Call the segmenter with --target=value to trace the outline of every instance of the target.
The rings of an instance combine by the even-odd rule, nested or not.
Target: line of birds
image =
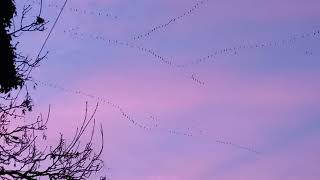
[[[172,135],[176,135],[190,137],[199,137],[204,136],[203,131],[199,131],[201,132],[200,134],[196,134],[196,133],[190,131],[190,128],[188,128],[189,132],[182,131],[171,129],[161,127],[159,123],[156,123],[151,126],[148,126],[135,120],[126,112],[124,110],[121,106],[114,103],[109,100],[100,97],[92,94],[86,93],[82,91],[78,90],[69,90],[66,88],[50,83],[37,80],[35,80],[36,83],[43,86],[56,89],[64,92],[71,93],[82,96],[91,98],[99,102],[105,103],[105,104],[109,105],[119,111],[123,117],[133,124],[135,126],[141,129],[149,131],[157,129],[162,130]],[[218,140],[214,140],[214,142],[219,144],[228,145],[238,149],[241,149],[252,153],[259,154],[261,153],[255,150],[255,149],[247,147],[248,146],[243,146],[227,141]],[[150,116],[149,118],[154,121],[158,121],[155,116]]]
[[[241,51],[248,49],[258,49],[272,47],[280,47],[299,42],[297,41],[309,38],[320,38],[320,30],[317,29],[312,31],[312,32],[300,34],[284,39],[252,44],[244,44],[240,45],[216,50],[208,55],[202,57],[186,63],[182,64],[176,64],[172,61],[167,60],[162,56],[147,48],[141,46],[137,46],[127,43],[121,42],[117,40],[108,40],[108,42],[124,46],[127,46],[131,48],[135,48],[139,50],[150,54],[155,57],[162,62],[175,68],[180,70],[185,69],[191,66],[198,65],[207,61],[215,57],[225,55],[237,55]],[[195,82],[203,86],[205,83],[199,79],[192,73],[188,72],[187,76]],[[95,36],[91,34],[89,36],[93,39],[100,40],[98,39],[107,41],[106,39],[100,36]],[[78,33],[74,31],[76,29],[71,29],[70,33],[76,36],[77,35],[85,36],[85,33]],[[311,51],[306,51],[305,55],[312,55]]]
[[[259,48],[276,47],[287,44],[296,42],[297,40],[306,38],[311,37],[319,36],[320,30],[316,30],[311,33],[306,33],[294,36],[290,38],[276,41],[271,41],[263,43],[249,44],[241,45],[217,50],[210,54],[189,62],[182,64],[175,64],[171,61],[166,59],[150,49],[145,48],[141,46],[137,46],[115,40],[109,40],[109,43],[119,44],[120,45],[138,49],[138,50],[146,52],[157,58],[164,63],[177,68],[186,68],[190,66],[197,65],[206,61],[214,57],[219,55],[234,54],[242,50],[248,49]],[[177,17],[171,19],[165,24],[160,25],[155,27],[151,30],[144,34],[135,37],[132,39],[139,39],[148,36],[153,32],[157,30],[165,27],[179,19],[188,15],[197,9],[203,4],[210,0],[201,0],[196,3],[192,8],[184,12],[184,14]],[[109,16],[118,19],[118,16],[111,16],[110,14],[102,12],[88,11],[70,7],[69,10],[75,12],[99,16]],[[199,79],[194,76],[196,75],[190,73],[186,76],[192,80],[200,85],[204,85],[205,83]],[[55,4],[49,4],[48,7],[54,7],[59,8],[60,5]],[[34,3],[40,4],[40,0],[28,0]],[[307,50],[305,54],[309,56],[313,54],[308,51]],[[101,40],[105,38],[103,38],[95,38]],[[89,36],[93,37],[92,35]]]
[[[216,142],[221,144],[228,145],[232,146],[236,148],[245,150],[259,155],[260,154],[262,153],[252,148],[236,144],[228,141],[224,141],[216,140]]]
[[[171,24],[175,23],[176,22],[193,13],[202,5],[203,5],[210,0],[200,0],[189,9],[179,16],[169,19],[166,23],[159,25],[153,28],[145,33],[138,35],[133,37],[133,40],[136,40],[144,38],[150,35],[158,30],[165,28]],[[106,17],[114,19],[119,19],[119,17],[115,15],[113,15],[103,10],[96,11],[88,10],[77,8],[70,7],[66,9],[72,12],[85,15],[90,15],[98,17]],[[57,1],[53,1],[46,5],[49,7],[54,8],[61,8],[61,5],[56,2]],[[36,4],[40,5],[40,1],[38,0],[27,0],[29,1],[35,4]]]
[[[315,36],[319,35],[319,30],[316,30],[312,33],[307,33],[295,36],[291,38],[275,41],[271,41],[263,43],[249,44],[236,46],[217,50],[210,54],[192,61],[182,64],[176,64],[171,61],[166,59],[162,56],[150,49],[144,48],[144,47],[127,43],[121,42],[117,40],[108,40],[109,44],[111,43],[138,49],[139,50],[150,54],[155,57],[163,63],[171,66],[177,68],[182,69],[205,62],[211,59],[216,56],[220,55],[235,54],[241,50],[247,49],[273,47],[275,47],[295,42],[299,39],[303,39],[308,37]],[[209,0],[203,0],[196,3],[193,7],[178,18],[179,19],[189,14],[195,10],[201,5]],[[187,77],[193,81],[200,85],[206,84],[198,78],[193,74],[188,72]],[[82,12],[91,14],[95,14],[100,16],[104,13],[98,12],[100,13],[92,12],[94,11],[89,12],[75,8],[69,8],[69,10],[76,12]],[[175,21],[171,19],[169,24],[155,27],[152,31],[145,34],[145,35],[149,35],[156,30],[164,27]],[[102,37],[96,36],[95,39],[98,40],[107,40]],[[33,0],[28,0],[35,3],[39,3],[39,1]],[[54,6],[58,8],[58,5],[49,4],[49,6]],[[313,53],[306,52],[305,54],[309,56]],[[94,40],[94,36],[91,33],[90,37]],[[82,33],[75,32],[74,35],[78,35]],[[141,35],[137,37],[143,37]],[[84,33],[81,34],[84,35]]]
[[[191,14],[196,10],[202,5],[209,1],[210,0],[200,0],[202,1],[198,1],[195,5],[193,5],[191,9],[186,10],[184,13],[179,16],[169,19],[166,23],[156,26],[150,30],[145,33],[138,35],[133,37],[133,40],[138,40],[146,37],[151,35],[153,33],[161,29],[165,28],[171,24],[176,22]]]
[[[89,98],[96,100],[98,102],[107,104],[119,111],[121,115],[131,122],[134,125],[140,128],[147,130],[151,130],[153,128],[147,126],[142,123],[140,123],[135,120],[131,117],[130,117],[128,113],[124,111],[124,109],[120,106],[107,99],[91,94],[78,90],[70,90],[66,88],[59,86],[55,84],[41,81],[37,80],[35,80],[36,83],[43,86],[48,87],[59,90],[65,92],[83,96]],[[156,125],[153,125],[153,127],[156,127]]]
[[[136,49],[144,53],[146,53],[154,57],[160,62],[167,65],[183,74],[184,76],[201,86],[205,85],[205,82],[198,78],[197,78],[195,74],[190,72],[185,68],[181,68],[180,66],[175,64],[173,61],[169,60],[155,52],[156,51],[144,47],[139,45],[135,45],[127,42],[123,42],[118,40],[115,40],[107,39],[101,36],[92,34],[87,34],[79,32],[79,27],[75,27],[77,28],[73,28],[66,30],[62,32],[70,34],[72,38],[77,39],[82,39],[86,37],[91,39],[94,40],[98,40],[102,41],[107,44],[119,45],[125,47]]]
[[[117,20],[119,19],[119,17],[111,14],[104,10],[101,10],[95,11],[83,9],[71,7],[65,9],[67,10],[74,13],[85,15],[89,15],[97,17],[104,17],[111,18]],[[51,8],[55,8],[59,9],[63,6],[61,4],[57,4],[57,2],[55,1],[53,1],[46,5]],[[38,0],[28,0],[30,1],[35,4],[36,4],[40,5],[40,1]]]
[[[214,57],[219,55],[236,53],[239,51],[247,49],[254,49],[272,47],[276,47],[285,46],[296,42],[301,39],[311,38],[315,37],[319,37],[320,33],[320,30],[315,30],[314,32],[297,35],[287,39],[273,41],[262,43],[241,45],[233,47],[217,50],[212,53],[208,55],[185,64],[179,65],[175,64],[171,61],[158,54],[154,51],[150,49],[146,48],[142,46],[130,44],[126,42],[122,42],[117,40],[110,40],[106,39],[101,36],[95,36],[91,34],[87,36],[93,39],[100,40],[104,41],[110,44],[113,44],[130,47],[131,48],[135,48],[146,53],[148,53],[157,58],[163,63],[176,68],[185,68],[189,66],[202,63]],[[124,111],[121,107],[114,104],[113,105],[109,102],[101,101],[117,108],[123,116],[136,126],[143,129],[150,130],[161,127],[157,124],[154,124],[153,127],[150,127],[137,122]],[[224,144],[251,151],[258,154],[258,152],[250,148],[238,145],[231,142],[222,141],[216,140],[216,143]],[[147,33],[143,35],[137,36],[136,40],[137,39],[147,36],[159,29],[163,28],[167,26],[171,23],[187,15],[183,15],[175,20],[170,22],[170,23],[155,27],[149,34]],[[191,133],[186,133],[175,130],[167,129],[167,131],[171,134],[188,136],[190,137],[195,136]],[[191,74],[190,78],[199,84],[203,84],[205,83],[196,78],[194,74]],[[68,31],[75,36],[83,36],[86,34],[76,32]],[[95,98],[95,96],[87,94],[88,98],[89,97]],[[306,54],[312,54],[312,52],[306,51]],[[85,94],[79,91],[78,94]],[[75,13],[79,10],[74,9]],[[195,9],[191,10],[194,11]]]
[[[79,90],[69,90],[63,87],[50,83],[37,80],[35,80],[37,84],[47,87],[53,88],[64,92],[71,93],[78,95],[85,96],[83,97],[88,97],[95,100],[99,102],[105,103],[105,104],[109,105],[119,111],[121,115],[135,126],[145,130],[152,130],[156,128],[161,129],[161,125],[160,127],[159,123],[155,123],[150,126],[148,126],[133,119],[121,106],[114,103],[109,100],[100,97],[92,94],[89,94]],[[180,132],[176,130],[172,130],[170,129],[166,131],[172,134],[181,135],[192,137],[193,136],[195,136],[193,134],[184,132]],[[150,116],[149,118],[154,121],[158,121],[154,116]]]
[[[296,35],[290,38],[279,40],[271,41],[262,43],[250,44],[236,46],[217,50],[210,54],[201,58],[192,61],[184,64],[178,65],[179,67],[184,68],[202,63],[216,56],[226,54],[238,54],[239,51],[247,49],[254,49],[272,47],[278,47],[288,45],[294,43],[295,43],[299,40],[302,40],[308,38],[319,38],[320,36],[320,30],[314,30],[313,32]],[[306,51],[307,56],[308,55],[313,54],[309,52],[311,51]]]

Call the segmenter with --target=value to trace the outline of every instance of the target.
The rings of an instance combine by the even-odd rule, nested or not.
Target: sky
[[[87,101],[90,113],[99,104],[98,110],[95,116],[97,123],[102,124],[104,135],[104,150],[102,156],[106,166],[93,179],[101,175],[113,180],[281,180],[317,180],[320,176],[319,164],[320,160],[320,61],[320,10],[320,1],[316,0],[138,0],[69,0],[43,51],[49,51],[48,56],[33,73],[33,78],[41,83],[32,92],[35,108],[30,117],[47,112],[49,104],[51,108],[47,145],[54,143],[60,132],[71,138],[76,128],[82,122]],[[34,57],[41,46],[48,31],[33,33],[29,33],[21,38],[20,50]],[[49,21],[47,28],[51,27],[63,4],[63,0],[48,0],[43,3],[42,16]],[[32,13],[37,14],[38,0],[28,0],[34,7]],[[98,148],[101,139],[98,135],[95,139],[95,144]]]

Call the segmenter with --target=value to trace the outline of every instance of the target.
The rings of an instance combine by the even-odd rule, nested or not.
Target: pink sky
[[[260,48],[247,48],[238,50],[236,54],[223,53],[212,58],[207,62],[191,66],[182,71],[163,63],[149,53],[138,49],[94,39],[90,36],[101,36],[107,39],[117,40],[150,49],[167,59],[177,64],[190,62],[206,56],[220,49],[245,45],[286,40],[296,35],[315,32],[320,29],[320,2],[316,0],[276,0],[264,1],[248,0],[206,1],[191,13],[139,40],[133,40],[134,36],[146,33],[154,27],[163,24],[189,10],[199,1],[193,0],[174,0],[134,1],[124,0],[114,1],[91,0],[93,1],[70,1],[46,48],[50,51],[48,58],[34,73],[35,79],[56,84],[74,92],[78,90],[109,101],[122,107],[125,112],[136,121],[149,127],[159,124],[158,128],[146,130],[135,125],[122,116],[120,110],[101,101],[96,116],[97,121],[103,125],[105,136],[105,148],[103,158],[109,170],[105,169],[101,173],[113,180],[242,180],[316,180],[320,177],[318,165],[320,152],[320,109],[320,62],[320,34],[300,38],[295,42]],[[35,113],[44,112],[50,103],[52,111],[49,134],[51,140],[58,136],[59,131],[71,137],[72,131],[82,120],[86,100],[93,109],[97,99],[40,85],[34,95],[36,106]],[[46,6],[46,15],[52,20],[57,14],[58,9]],[[83,35],[72,38],[71,34],[63,32],[77,27]],[[235,146],[222,144],[216,141],[230,142],[260,152],[259,154]],[[192,81],[190,77],[192,73],[206,83],[202,86]],[[169,131],[192,134],[192,137],[173,134]],[[32,35],[26,38],[30,44],[35,45]],[[23,49],[32,53],[34,49],[27,45]],[[71,7],[82,11],[72,12]],[[94,14],[84,14],[83,9]],[[64,1],[60,0],[55,4],[60,4]],[[111,16],[98,15],[107,13]]]

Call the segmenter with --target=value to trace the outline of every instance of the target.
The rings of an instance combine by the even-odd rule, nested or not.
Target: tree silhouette
[[[98,107],[97,103],[92,114],[88,114],[88,105],[86,102],[85,116],[81,125],[76,131],[73,140],[68,141],[61,133],[56,146],[44,146],[40,143],[46,140],[47,125],[50,115],[50,106],[48,113],[45,118],[41,113],[33,122],[23,121],[27,112],[32,111],[33,103],[28,88],[31,84],[35,88],[36,84],[31,78],[30,73],[33,68],[38,67],[40,62],[47,56],[45,55],[32,59],[20,52],[17,52],[19,42],[13,44],[12,38],[18,38],[26,32],[35,31],[44,31],[47,21],[41,17],[42,1],[39,11],[39,15],[29,23],[24,23],[28,15],[32,8],[31,5],[24,6],[21,15],[17,15],[16,8],[14,0],[1,0],[0,5],[0,112],[0,179],[28,179],[28,180],[41,178],[52,179],[86,179],[94,172],[99,171],[103,166],[103,162],[100,158],[103,148],[103,134],[102,127],[100,127],[101,138],[102,142],[99,150],[95,152],[93,146],[93,137],[95,133],[96,126],[94,116]],[[93,128],[89,132],[90,139],[85,143],[80,143],[81,138],[85,135],[91,123]],[[19,17],[19,21],[12,20]],[[18,24],[13,23],[18,22]]]
[[[42,132],[42,139],[46,141],[46,136],[45,132],[47,128],[47,123],[49,119],[50,109],[46,119],[41,114],[34,123],[19,125],[14,128],[10,128],[9,124],[13,122],[9,119],[13,116],[9,116],[1,115],[0,128],[0,139],[2,142],[0,146],[0,177],[3,179],[36,179],[45,177],[49,179],[84,179],[89,177],[91,173],[99,171],[103,166],[103,162],[100,158],[103,148],[103,132],[101,127],[100,129],[102,140],[102,145],[98,153],[94,153],[93,144],[93,138],[95,127],[95,123],[94,116],[98,107],[98,104],[91,115],[88,114],[88,107],[86,103],[85,117],[79,129],[78,127],[73,138],[69,143],[68,143],[61,133],[57,146],[43,147],[39,146],[39,136]],[[92,121],[93,125],[90,135],[90,140],[83,145],[80,142],[81,137],[85,134],[87,128]]]
[[[16,58],[15,49],[12,45],[11,42],[12,38],[8,31],[12,24],[12,19],[16,12],[16,9],[13,1],[7,0],[2,0],[0,3],[0,38],[1,42],[0,47],[0,53],[1,57],[0,64],[0,92],[5,93],[9,92],[12,88],[18,88],[18,86],[22,86],[23,82],[22,78],[19,76],[16,70],[14,62]]]
[[[0,0],[0,38],[1,42],[0,47],[0,57],[1,55],[0,64],[0,93],[7,93],[14,89],[17,89],[22,87],[26,81],[30,79],[28,71],[33,68],[37,66],[41,60],[45,58],[46,54],[43,56],[32,59],[24,55],[20,52],[17,52],[17,47],[19,42],[13,44],[12,39],[19,36],[23,35],[23,32],[38,31],[44,31],[47,23],[41,16],[42,4],[41,6],[37,18],[32,21],[27,23],[25,22],[28,17],[28,14],[32,9],[31,5],[24,6],[21,15],[17,16],[15,2],[14,0]],[[13,22],[14,17],[20,18],[17,24]]]

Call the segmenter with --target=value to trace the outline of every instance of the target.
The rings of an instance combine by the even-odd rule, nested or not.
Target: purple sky
[[[70,137],[83,118],[85,103],[87,100],[92,110],[99,100],[100,104],[96,117],[97,121],[103,125],[105,136],[105,149],[103,155],[106,167],[101,173],[113,180],[229,180],[317,180],[320,176],[319,164],[320,160],[320,32],[320,0],[206,0],[202,3],[198,0],[70,0],[46,47],[50,52],[48,57],[34,73],[34,78],[41,81],[56,84],[72,92],[63,91],[47,86],[39,85],[33,96],[36,106],[33,114],[46,111],[51,103],[51,117],[48,144],[58,137],[60,131]],[[21,49],[33,55],[40,47],[47,32],[28,35],[24,37],[25,42]],[[50,20],[50,27],[60,8],[53,7],[52,3],[59,6],[63,4],[62,0],[49,0],[44,3],[44,17]],[[152,129],[142,128],[126,119],[117,108],[100,100],[102,99],[119,105],[134,121]],[[78,90],[100,98],[92,98],[73,92]],[[155,27],[167,23],[165,27],[150,31]],[[191,78],[192,75],[205,85],[200,84]],[[208,56],[206,60],[199,63],[193,63]],[[188,64],[183,68],[179,68],[174,65]],[[200,3],[191,13],[184,14]],[[152,32],[138,39],[133,38]],[[219,141],[232,143],[225,144]]]

